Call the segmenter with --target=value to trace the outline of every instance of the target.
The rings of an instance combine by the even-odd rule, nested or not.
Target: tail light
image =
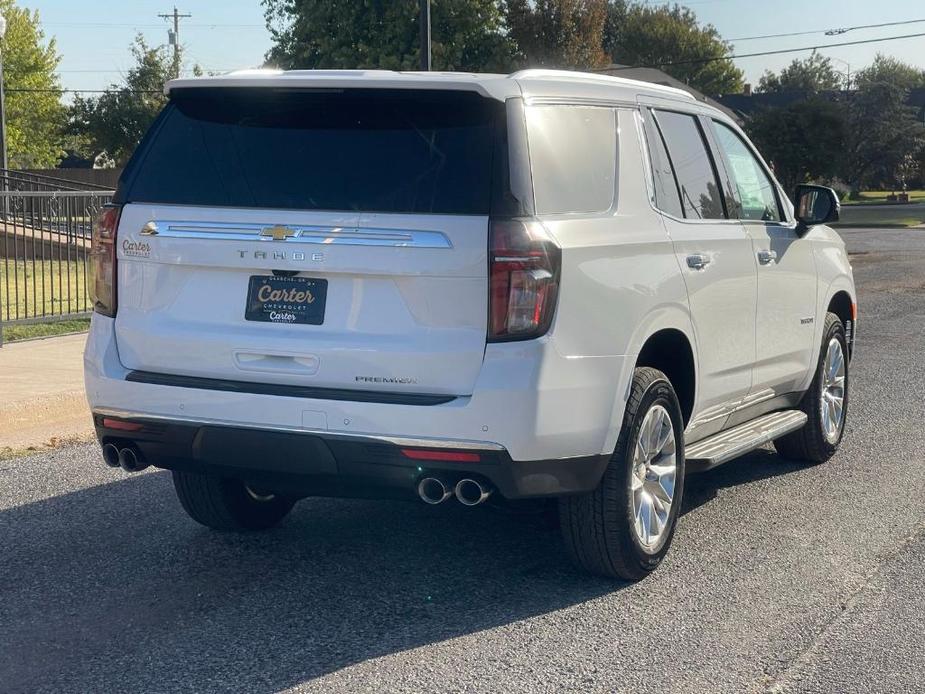
[[[496,219],[491,222],[489,244],[489,321],[488,340],[494,342],[531,339],[547,333],[553,318],[558,290],[562,252],[538,221],[513,219],[507,220]]]
[[[116,313],[116,235],[121,207],[117,205],[105,205],[101,211],[93,227],[91,240],[90,263],[90,293],[95,311],[106,316],[114,317]]]

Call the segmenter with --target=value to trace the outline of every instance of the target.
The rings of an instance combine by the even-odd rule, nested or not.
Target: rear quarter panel
[[[607,356],[622,356],[619,376],[612,406],[606,416],[610,423],[600,452],[612,452],[618,437],[637,355],[648,337],[663,328],[674,328],[687,335],[696,354],[685,286],[671,242],[658,215],[649,204],[646,167],[634,110],[617,109],[617,124],[619,129],[617,187],[614,206],[607,214],[594,216],[554,215],[540,218],[562,248],[562,280],[556,319],[550,336],[555,349],[567,359],[600,359],[603,368],[608,363]]]

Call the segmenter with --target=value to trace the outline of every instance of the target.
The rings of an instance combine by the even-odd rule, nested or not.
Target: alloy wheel
[[[834,444],[838,441],[844,421],[844,415],[846,372],[846,367],[843,349],[839,339],[833,337],[829,342],[824,360],[821,389],[820,408],[823,435],[830,444]]]
[[[675,483],[677,471],[677,456],[675,435],[669,412],[662,405],[655,405],[647,412],[639,429],[635,446],[631,479],[634,530],[639,543],[647,553],[656,553],[663,543],[669,526],[669,520],[675,495]]]

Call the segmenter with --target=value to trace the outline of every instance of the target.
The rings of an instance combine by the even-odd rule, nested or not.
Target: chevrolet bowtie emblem
[[[296,236],[297,231],[287,226],[279,225],[263,228],[259,235],[262,237],[266,237],[271,238],[276,241],[281,241]]]

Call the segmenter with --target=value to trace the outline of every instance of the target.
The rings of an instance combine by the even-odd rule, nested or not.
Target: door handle
[[[772,262],[777,260],[778,256],[777,252],[772,250],[763,249],[757,252],[757,256],[758,260],[761,265],[766,265]]]
[[[710,257],[704,254],[693,254],[687,256],[686,261],[689,268],[696,270],[703,270],[711,261]]]

